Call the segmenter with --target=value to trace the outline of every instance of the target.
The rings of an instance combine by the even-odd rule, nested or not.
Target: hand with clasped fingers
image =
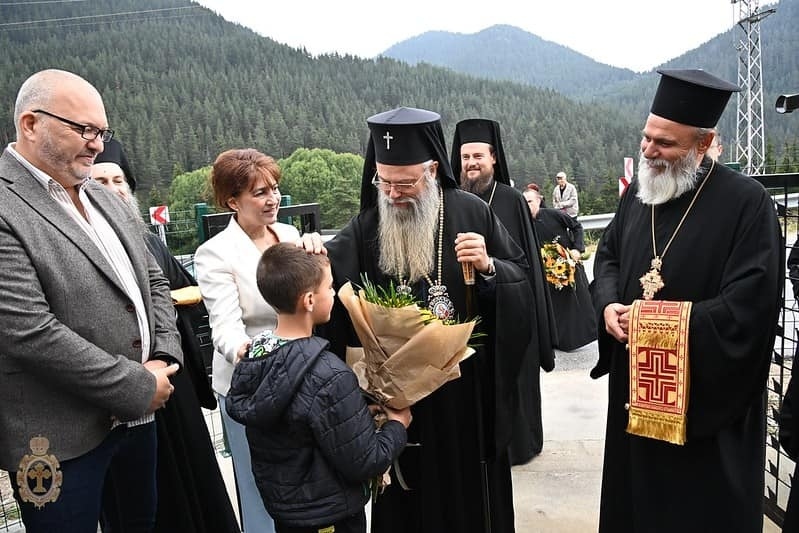
[[[628,341],[629,315],[629,311],[631,306],[618,303],[611,303],[606,306],[603,312],[606,332],[620,342],[624,343]]]

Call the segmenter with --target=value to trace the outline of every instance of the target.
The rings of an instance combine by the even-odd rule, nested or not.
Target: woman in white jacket
[[[294,226],[276,222],[281,196],[279,189],[280,171],[274,159],[253,149],[237,149],[224,152],[214,162],[211,179],[215,202],[219,207],[235,211],[227,227],[196,250],[195,263],[198,284],[208,311],[215,350],[212,368],[212,387],[218,395],[221,414],[233,460],[242,513],[242,522],[245,533],[274,532],[273,522],[265,510],[251,471],[250,456],[244,426],[230,419],[225,410],[225,399],[235,364],[246,355],[254,335],[276,327],[276,313],[262,298],[256,286],[256,267],[263,251],[277,242],[298,242],[301,236]]]

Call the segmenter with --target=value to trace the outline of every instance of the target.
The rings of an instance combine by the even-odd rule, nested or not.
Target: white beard
[[[395,207],[388,195],[378,192],[379,226],[378,230],[379,242],[379,267],[383,273],[413,283],[433,271],[438,220],[439,205],[438,190],[434,177],[426,176],[426,189],[415,199],[404,199],[412,204],[407,208]]]
[[[698,153],[693,147],[686,156],[673,163],[669,163],[661,159],[650,160],[641,155],[639,159],[638,172],[639,189],[636,196],[641,202],[647,205],[659,205],[681,196],[694,188],[697,182],[697,177],[696,173],[698,166],[696,162]],[[663,169],[657,173],[655,169]]]
[[[150,232],[148,225],[144,220],[140,211],[139,202],[136,196],[128,189],[128,196],[125,201],[129,207],[135,218],[139,224],[141,229],[145,232]]]

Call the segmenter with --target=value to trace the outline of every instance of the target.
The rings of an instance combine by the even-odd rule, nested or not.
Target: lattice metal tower
[[[738,84],[742,90],[737,95],[737,108],[735,158],[745,173],[756,175],[762,174],[765,160],[765,146],[763,112],[763,97],[760,34],[760,21],[777,10],[775,8],[759,11],[759,0],[731,0],[731,4],[737,4],[737,23],[742,31],[742,38],[736,46],[739,53],[738,70]]]

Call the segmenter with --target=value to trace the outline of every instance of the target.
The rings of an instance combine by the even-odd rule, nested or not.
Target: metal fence
[[[767,387],[767,413],[766,462],[765,477],[766,487],[764,497],[766,515],[778,525],[782,525],[789,495],[795,463],[781,450],[778,439],[778,412],[791,375],[791,369],[794,363],[794,355],[799,344],[799,303],[794,299],[791,281],[785,273],[783,305],[780,313],[777,336],[774,347],[771,367]],[[799,222],[799,214],[796,209],[796,195],[790,192],[799,189],[799,173],[755,176],[771,194],[778,211],[786,258],[797,239],[797,226]]]

